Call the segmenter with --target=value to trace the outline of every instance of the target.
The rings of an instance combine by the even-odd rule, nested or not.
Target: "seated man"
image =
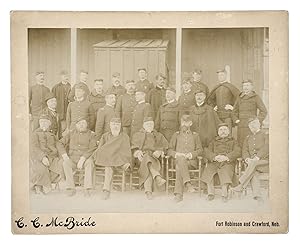
[[[269,172],[269,139],[267,134],[261,131],[261,125],[259,119],[255,117],[248,120],[248,125],[250,129],[251,133],[244,141],[242,152],[242,156],[245,161],[248,165],[244,173],[239,180],[240,184],[231,190],[235,191],[241,191],[246,188],[249,183],[251,183],[253,192],[253,198],[261,203],[262,200],[260,190],[260,185],[258,177],[259,173],[264,172]]]
[[[116,117],[110,118],[110,131],[103,134],[99,142],[98,148],[93,155],[93,159],[95,160],[95,165],[101,166],[105,166],[105,176],[103,190],[104,194],[103,199],[106,200],[110,197],[111,186],[113,177],[113,167],[121,167],[125,170],[127,170],[131,163],[131,156],[130,141],[129,137],[125,132],[121,132],[121,119]]]
[[[86,118],[79,118],[75,123],[75,130],[71,131],[65,136],[60,140],[58,146],[59,152],[63,159],[63,167],[66,179],[66,188],[68,196],[72,196],[76,194],[75,186],[74,182],[73,173],[76,169],[85,169],[84,180],[85,195],[90,197],[90,192],[93,186],[92,183],[92,178],[93,162],[90,157],[97,147],[95,135],[92,131],[88,129],[88,124]]]
[[[198,134],[190,130],[192,123],[192,118],[188,115],[183,115],[181,118],[181,124],[180,131],[175,133],[171,138],[169,146],[168,155],[175,159],[176,171],[176,175],[175,188],[174,192],[175,198],[174,197],[175,202],[179,202],[183,200],[183,192],[184,186],[187,188],[188,192],[193,192],[195,191],[192,185],[189,173],[189,169],[196,169],[198,165],[197,162],[197,157],[201,155],[203,150],[201,144],[200,138]]]
[[[138,172],[139,174],[139,180],[140,186],[144,186],[146,196],[148,200],[152,199],[153,182],[155,181],[158,186],[162,186],[166,181],[161,177],[160,172],[161,167],[160,162],[158,158],[163,156],[168,147],[168,143],[164,136],[160,133],[154,130],[154,122],[152,117],[145,117],[143,121],[143,127],[140,131],[135,133],[132,138],[131,143],[131,148],[133,151],[133,156],[138,159],[140,164]]]
[[[236,140],[233,139],[230,135],[230,129],[228,123],[222,123],[218,125],[218,134],[213,141],[209,144],[208,148],[205,148],[205,156],[209,161],[208,165],[204,170],[201,180],[207,184],[208,192],[208,200],[210,201],[214,199],[214,177],[217,173],[219,178],[222,189],[222,198],[223,202],[227,202],[228,194],[228,187],[232,182],[234,171],[234,167],[236,160],[241,154],[241,150]]]
[[[49,116],[42,114],[39,118],[39,128],[34,131],[32,137],[31,158],[32,162],[31,169],[31,181],[33,185],[37,194],[41,194],[42,193],[47,194],[51,189],[51,183],[56,183],[61,179],[62,169],[58,162],[58,151],[56,146],[57,142],[57,138],[50,130],[51,124],[51,120]]]

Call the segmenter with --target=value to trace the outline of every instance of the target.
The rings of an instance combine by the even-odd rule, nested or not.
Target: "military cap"
[[[102,78],[98,78],[94,80],[94,82],[98,81],[103,82],[103,79]]]
[[[111,88],[110,88],[106,90],[105,95],[105,96],[110,95],[117,95],[116,91],[115,91]]]
[[[163,78],[165,81],[166,77],[164,74],[160,73],[154,77],[156,78],[154,79],[158,80],[159,77]]]
[[[145,88],[142,84],[138,83],[136,88],[136,92],[141,92],[146,93],[146,89]]]
[[[143,120],[143,122],[154,121],[152,117],[145,117]]]
[[[182,84],[189,83],[191,83],[190,79],[187,78],[182,80]]]
[[[117,117],[112,117],[114,118],[111,118],[110,122],[113,123],[117,123],[121,124],[121,118]]]
[[[81,68],[80,73],[83,73],[88,74],[88,71],[82,69]]]
[[[75,120],[75,122],[76,124],[81,121],[85,120],[87,123],[87,121],[86,117],[81,116],[79,117]]]
[[[85,91],[85,85],[82,83],[79,83],[75,84],[75,89],[83,89],[81,90]]]
[[[147,72],[147,69],[145,68],[138,68],[138,72],[142,70],[146,72]]]
[[[173,87],[170,86],[166,88],[166,90],[171,91],[175,93],[176,93],[176,89]]]
[[[247,122],[248,122],[248,124],[255,120],[260,120],[256,117],[250,117]]]
[[[223,68],[219,69],[216,71],[216,73],[225,72],[227,71]]]
[[[68,75],[68,72],[66,70],[62,70],[60,73],[60,75]]]
[[[120,73],[118,72],[114,72],[112,75],[112,77],[116,77],[120,76]]]
[[[136,82],[133,80],[127,80],[126,79],[125,84],[134,83]]]
[[[41,114],[39,117],[39,119],[46,119],[50,121],[51,123],[51,119],[49,115],[47,114]]]
[[[183,114],[185,115],[182,115],[181,120],[182,120],[186,122],[192,121],[191,116],[187,114]]]
[[[249,83],[253,84],[253,81],[250,79],[245,79],[247,80],[243,80],[242,83]]]
[[[227,123],[219,123],[217,127],[218,129],[223,126],[225,126],[229,128],[229,124]]]
[[[42,71],[37,71],[35,74],[36,76],[42,74],[44,74],[44,72]]]
[[[195,74],[193,73],[200,74],[202,73],[202,70],[198,69],[193,69],[195,70],[191,73]]]
[[[195,90],[194,93],[195,95],[199,93],[203,93],[206,94],[206,89],[202,86],[201,86]]]
[[[52,92],[48,92],[50,93],[46,94],[45,98],[45,102],[47,102],[49,99],[56,98],[54,94]]]

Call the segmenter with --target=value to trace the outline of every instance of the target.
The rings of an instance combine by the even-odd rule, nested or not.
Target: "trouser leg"
[[[244,173],[240,178],[239,180],[241,185],[244,187],[246,187],[256,171],[257,166],[267,165],[268,163],[268,161],[264,160],[260,160],[256,161],[252,161],[252,162],[248,164],[247,168],[246,168]]]
[[[175,185],[174,194],[183,194],[184,183],[185,184],[190,181],[189,171],[187,163],[185,159],[183,158],[177,158],[175,164],[176,162],[176,176]]]
[[[258,176],[259,174],[256,170],[252,178],[250,184],[251,182],[251,185],[253,193],[253,197],[260,197],[261,195],[260,186],[260,182]]]
[[[222,195],[223,197],[227,197],[228,193],[228,184],[223,184],[221,187],[222,191]]]
[[[153,179],[151,175],[149,175],[146,180],[145,179],[144,186],[145,192],[152,192]]]
[[[212,178],[210,182],[207,183],[207,187],[208,195],[214,195],[215,193],[214,182],[214,178]]]
[[[64,161],[63,162],[63,167],[66,179],[66,189],[74,189],[75,187],[73,173],[73,169],[77,168],[76,167],[75,163],[73,163],[73,161],[69,159],[70,160]]]
[[[92,189],[93,187],[93,172],[94,164],[92,160],[92,158],[91,160],[90,158],[86,160],[84,164],[85,173],[84,176],[84,188],[87,189]]]
[[[160,176],[160,175],[159,171],[155,170],[151,165],[150,163],[149,168],[149,172],[151,173],[152,179],[155,179],[156,176]]]
[[[105,176],[103,190],[111,191],[109,190],[111,190],[111,186],[113,175],[113,168],[111,167],[105,167]]]

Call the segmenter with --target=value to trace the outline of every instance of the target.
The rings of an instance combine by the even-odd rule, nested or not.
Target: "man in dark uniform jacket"
[[[57,100],[54,94],[50,92],[46,95],[45,101],[47,105],[47,108],[44,109],[42,113],[42,114],[47,115],[48,115],[51,120],[51,123],[50,130],[52,133],[60,138],[62,132],[61,131],[60,115],[58,114],[56,110],[57,104]]]
[[[60,72],[61,78],[61,82],[58,83],[52,88],[52,92],[56,98],[57,102],[57,105],[56,110],[59,115],[60,122],[61,128],[61,132],[63,132],[66,128],[66,120],[67,108],[69,103],[68,96],[70,92],[71,88],[69,81],[68,73],[65,71]],[[60,134],[59,137],[61,136]]]
[[[195,69],[192,74],[192,90],[195,91],[199,90],[199,89],[203,90],[204,89],[206,94],[207,94],[208,96],[209,92],[208,86],[201,81],[202,79],[202,71],[199,69]]]
[[[79,83],[74,86],[75,92],[75,101],[71,102],[68,106],[66,120],[67,127],[63,135],[68,133],[68,131],[72,130],[76,127],[75,126],[76,121],[80,118],[85,118],[88,123],[88,127],[91,129],[94,129],[95,123],[95,114],[94,110],[89,101],[84,98],[86,98],[84,86],[83,84]]]
[[[88,101],[90,102],[94,109],[96,116],[99,109],[105,106],[105,97],[103,89],[103,79],[95,79],[94,82],[94,87],[89,96],[88,97]]]
[[[148,74],[146,68],[139,68],[138,71],[139,80],[137,82],[137,86],[142,87],[143,87],[146,94],[145,100],[147,101],[145,102],[149,102],[149,94],[150,90],[154,88],[154,84],[147,79]]]
[[[156,87],[150,90],[149,95],[149,102],[152,108],[152,110],[154,114],[154,117],[155,119],[160,106],[166,102],[166,96],[165,83],[166,77],[162,74],[160,74],[155,77],[156,81]]]
[[[227,123],[222,123],[218,125],[218,134],[213,141],[209,144],[208,148],[205,148],[205,157],[210,161],[204,169],[201,180],[207,184],[208,194],[208,200],[210,201],[214,199],[215,190],[214,187],[214,176],[217,174],[219,178],[222,190],[222,198],[223,202],[227,202],[228,198],[228,187],[232,182],[236,160],[241,154],[241,149],[238,145],[237,141],[233,139],[230,135],[230,130]]]
[[[75,86],[78,84],[82,85],[82,89],[83,88],[85,92],[84,97],[84,101],[87,98],[90,93],[89,87],[87,83],[88,81],[88,72],[83,70],[81,70],[80,75],[80,81],[73,86],[68,96],[69,103],[75,100]]]
[[[95,129],[96,137],[97,141],[99,141],[104,133],[105,133],[110,131],[110,120],[115,117],[116,117],[115,107],[116,101],[116,94],[110,89],[108,89],[105,96],[106,105],[102,108],[98,110],[96,124]]]
[[[42,112],[45,107],[46,109],[45,97],[50,91],[50,89],[44,85],[45,77],[44,72],[36,72],[35,78],[36,84],[34,85],[29,88],[29,107],[30,121],[32,121],[32,129],[33,131],[39,127],[39,117]]]
[[[131,137],[143,127],[143,119],[146,117],[153,117],[153,114],[152,109],[150,104],[145,102],[146,92],[145,87],[140,84],[141,85],[137,85],[135,96],[137,103],[137,105],[136,105],[132,115],[131,132]]]
[[[160,173],[161,167],[160,163],[159,158],[164,156],[165,152],[168,147],[168,143],[164,136],[160,133],[154,130],[154,120],[150,117],[146,117],[143,121],[143,128],[138,132],[134,134],[131,140],[131,148],[133,152],[133,156],[138,159],[140,164],[138,172],[139,174],[139,180],[140,186],[144,187],[147,199],[151,200],[152,198],[153,183],[155,182],[158,186],[162,186],[166,181],[162,178]]]
[[[248,122],[249,118],[254,117],[258,117],[261,124],[266,117],[267,113],[266,107],[264,104],[259,95],[254,92],[253,88],[254,88],[252,80],[244,80],[242,86],[243,90],[237,99],[234,105],[232,116],[233,122],[238,125],[238,141],[241,147],[245,139],[251,132],[248,126]]]
[[[59,182],[63,173],[62,167],[59,163],[59,159],[57,147],[57,137],[50,131],[51,121],[50,116],[41,114],[39,118],[39,128],[34,131],[32,135],[31,144],[31,152],[30,156],[31,160],[31,166],[30,170],[31,176],[30,180],[37,194],[41,194],[42,193],[46,194],[51,191],[51,184]]]
[[[59,141],[58,148],[60,154],[63,160],[63,167],[66,179],[66,185],[67,195],[72,196],[76,193],[73,174],[74,170],[84,168],[85,172],[84,177],[84,181],[85,195],[90,197],[90,192],[93,187],[92,174],[94,163],[90,157],[97,147],[97,145],[94,132],[88,129],[88,124],[86,118],[79,118],[76,122],[74,130],[70,132]]]
[[[126,89],[121,85],[120,77],[120,73],[118,72],[114,72],[112,75],[112,84],[111,91],[116,94],[117,99],[120,95],[122,95],[126,93]]]
[[[192,89],[192,85],[190,80],[188,79],[184,79],[182,82],[182,93],[179,97],[178,101],[180,109],[180,115],[182,115],[188,113],[191,106],[195,104],[194,90],[193,92]]]
[[[193,192],[195,191],[192,185],[189,173],[189,169],[194,169],[198,168],[197,157],[201,155],[203,151],[199,135],[197,133],[190,130],[192,123],[191,117],[188,115],[183,115],[181,118],[181,127],[179,132],[174,133],[169,144],[168,155],[175,159],[176,171],[176,177],[174,193],[175,197],[175,202],[179,202],[183,200],[183,192],[185,186],[188,192]]]
[[[251,134],[246,137],[244,141],[242,152],[242,156],[247,166],[244,173],[239,180],[240,184],[231,190],[235,191],[242,191],[250,182],[252,187],[253,193],[253,198],[258,201],[262,201],[261,193],[260,188],[259,174],[269,172],[269,135],[261,130],[261,126],[259,118],[250,118],[248,121],[248,125],[250,129]]]
[[[232,120],[231,116],[233,108],[233,106],[240,92],[235,86],[228,81],[227,80],[227,73],[225,69],[221,69],[217,71],[219,84],[213,88],[207,99],[207,103],[212,106],[213,106],[218,115],[221,120],[229,125],[230,131],[231,133],[232,125]]]
[[[122,122],[123,132],[127,133],[128,136],[131,136],[130,132],[132,119],[132,115],[136,105],[137,105],[137,102],[135,98],[135,94],[136,86],[135,82],[132,80],[127,80],[125,83],[126,93],[118,98],[116,105],[116,112],[121,118]]]
[[[201,91],[201,89],[195,91],[195,101],[196,101],[195,105],[191,106],[189,109],[189,113],[191,117],[193,123],[191,127],[191,130],[198,133],[200,137],[202,145],[202,147],[207,147],[210,142],[217,136],[217,127],[220,122],[221,122],[216,113],[211,106],[207,105],[206,101],[206,97],[205,90],[203,87]]]
[[[116,117],[110,120],[110,131],[103,134],[101,138],[97,149],[93,155],[93,158],[96,166],[105,166],[105,175],[103,189],[103,199],[106,200],[110,197],[111,187],[113,176],[113,172],[114,168],[120,167],[126,171],[130,166],[132,162],[131,159],[131,154],[130,141],[129,136],[125,133],[121,131],[121,119]]]
[[[177,101],[176,100],[176,90],[172,87],[168,87],[166,90],[166,97],[167,103],[164,104],[160,106],[155,122],[155,129],[164,135],[169,142],[173,134],[179,130],[179,124],[180,126],[179,117],[179,105]]]

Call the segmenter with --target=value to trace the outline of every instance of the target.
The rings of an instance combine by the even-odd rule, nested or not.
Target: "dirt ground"
[[[91,197],[85,197],[82,187],[77,187],[76,195],[69,197],[64,191],[54,190],[46,195],[38,195],[32,192],[30,195],[31,211],[34,213],[82,213],[123,212],[136,212],[134,213],[143,212],[155,213],[170,212],[180,212],[191,213],[196,212],[205,213],[232,212],[237,213],[266,212],[270,211],[270,207],[267,195],[265,191],[263,192],[264,202],[260,203],[252,199],[251,189],[246,196],[239,197],[235,193],[227,203],[222,202],[220,194],[218,190],[216,192],[215,199],[211,201],[206,200],[206,195],[197,193],[184,193],[184,200],[178,204],[174,202],[172,192],[167,195],[166,193],[162,191],[153,193],[153,200],[147,200],[143,191],[139,190],[127,190],[124,192],[113,190],[109,200],[102,200],[102,191],[100,187],[92,191]]]

